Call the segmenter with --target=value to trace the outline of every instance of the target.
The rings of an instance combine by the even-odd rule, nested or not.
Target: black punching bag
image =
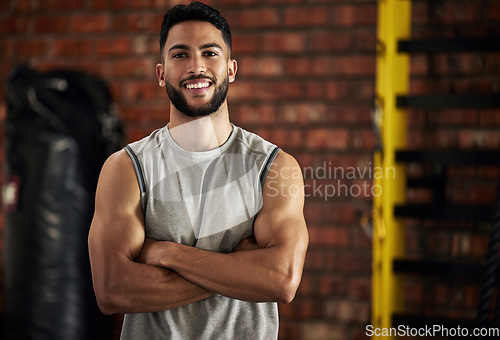
[[[120,124],[113,112],[109,91],[103,82],[93,76],[79,72],[62,70],[40,74],[27,67],[22,66],[13,69],[8,78],[7,91],[8,111],[6,121],[6,162],[4,186],[5,224],[5,299],[4,303],[5,339],[48,339],[52,340],[109,339],[111,324],[98,310],[92,286],[87,243],[88,233],[93,214],[95,189],[100,170],[107,156],[121,146],[123,135]]]

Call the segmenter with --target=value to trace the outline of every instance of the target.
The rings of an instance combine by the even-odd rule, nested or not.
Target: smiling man
[[[131,144],[108,159],[102,169],[96,195],[96,208],[89,236],[89,248],[94,286],[100,308],[105,314],[125,313],[121,339],[276,339],[278,332],[278,314],[276,302],[289,303],[293,298],[300,282],[308,240],[303,211],[304,197],[302,175],[294,158],[258,136],[231,124],[226,99],[229,84],[235,80],[238,65],[231,57],[231,35],[227,23],[215,9],[197,2],[175,6],[165,14],[160,35],[161,62],[155,67],[159,85],[165,87],[170,101],[170,122],[147,137]],[[278,186],[282,189],[278,195],[271,186]]]

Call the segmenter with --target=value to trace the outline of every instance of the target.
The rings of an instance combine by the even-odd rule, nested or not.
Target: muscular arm
[[[133,261],[139,256],[145,240],[144,218],[140,203],[140,193],[134,169],[131,160],[123,150],[109,157],[103,167],[97,188],[95,212],[88,239],[91,266],[95,293],[101,310],[104,314],[149,312],[165,310],[194,302],[208,297],[214,294],[192,283],[171,270]]]
[[[308,243],[308,237],[303,212],[304,197],[302,176],[298,165],[295,160],[284,152],[280,152],[272,166],[263,191],[263,206],[256,219],[254,226],[255,237],[260,249],[234,252],[229,254],[212,252],[170,242],[157,242],[152,244],[146,262],[172,269],[188,280],[219,294],[230,297],[253,302],[276,301],[287,303],[292,300],[300,283],[305,255]]]

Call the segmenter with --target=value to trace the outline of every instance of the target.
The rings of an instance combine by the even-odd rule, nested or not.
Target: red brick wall
[[[293,304],[281,306],[281,339],[360,339],[370,321],[371,270],[371,241],[357,223],[362,214],[371,209],[371,196],[360,191],[372,184],[368,174],[351,178],[346,174],[350,167],[368,171],[375,142],[370,119],[370,109],[374,95],[375,69],[376,0],[213,0],[205,2],[219,9],[229,22],[233,35],[233,54],[239,63],[237,79],[230,87],[229,98],[230,114],[233,122],[268,139],[296,157],[306,173],[307,197],[305,209],[311,240],[301,286]],[[49,0],[45,1],[9,0],[0,2],[0,120],[6,116],[4,81],[9,70],[18,63],[27,62],[40,71],[61,67],[85,70],[101,77],[109,84],[125,124],[128,141],[136,140],[168,122],[168,100],[164,91],[157,86],[154,70],[159,55],[157,41],[163,12],[169,6],[183,1],[139,0]],[[473,53],[413,57],[411,90],[415,93],[434,92],[500,91],[500,54]],[[449,110],[437,115],[432,112],[414,110],[409,113],[411,126],[409,143],[413,147],[437,146],[448,147],[500,147],[500,115],[494,110]],[[446,36],[484,34],[497,30],[500,22],[500,0],[464,1],[413,2],[413,24],[415,37],[427,37],[437,32]],[[420,234],[418,223],[410,223],[409,254],[417,256],[426,251],[481,256],[485,246],[485,234],[474,236],[466,229],[440,228],[429,236]],[[422,290],[427,289],[438,297],[431,302],[445,311],[464,305],[470,310],[476,306],[477,290],[439,285],[424,286],[420,280],[410,280],[407,287],[417,292],[407,304],[414,309],[430,308]],[[498,170],[494,168],[472,169],[451,171],[458,180],[449,193],[457,200],[492,201]],[[344,177],[340,173],[324,176],[321,170],[345,169]],[[324,191],[332,183],[338,192]],[[428,246],[422,250],[420,239],[425,239]],[[410,193],[411,197],[422,198],[422,193]],[[446,240],[447,248],[443,251],[441,239]],[[0,163],[4,162],[3,150],[0,154]]]

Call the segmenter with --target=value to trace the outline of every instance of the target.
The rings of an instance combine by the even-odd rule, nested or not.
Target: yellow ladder
[[[403,221],[394,217],[394,205],[404,203],[406,194],[406,167],[395,163],[395,151],[406,148],[407,128],[406,110],[396,108],[396,96],[408,94],[409,87],[409,55],[398,53],[398,39],[410,39],[411,19],[411,0],[379,0],[378,5],[376,98],[374,117],[378,127],[380,139],[379,147],[374,156],[374,172],[373,231],[372,325],[373,329],[389,329],[392,325],[392,315],[397,312],[402,311],[404,300],[403,294],[404,284],[401,276],[393,273],[393,259],[403,258],[405,254],[405,234]],[[388,338],[380,336],[373,335],[374,338]]]

